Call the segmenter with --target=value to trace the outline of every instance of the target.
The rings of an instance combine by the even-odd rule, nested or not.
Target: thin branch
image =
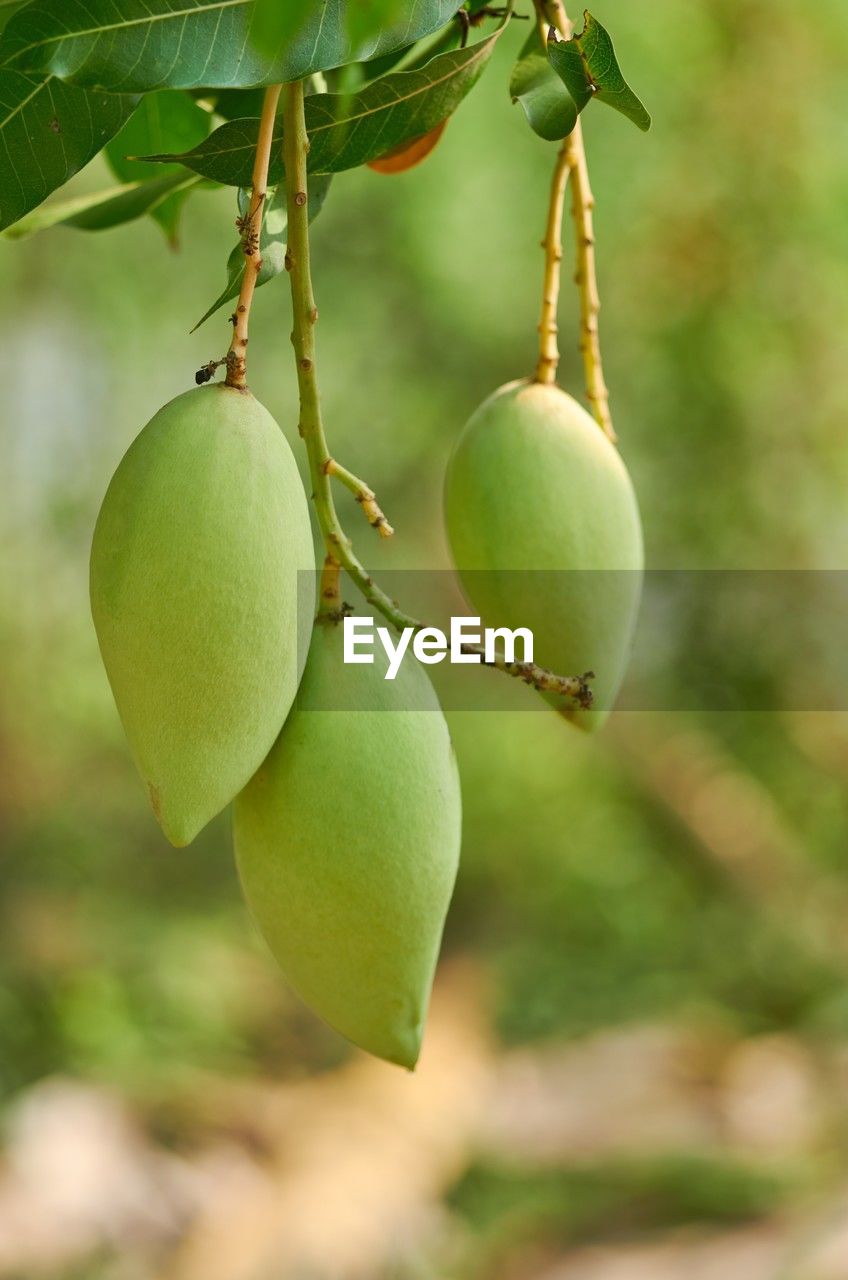
[[[593,702],[593,695],[589,682],[596,677],[591,670],[580,676],[560,676],[533,662],[509,662],[501,655],[497,653],[493,659],[486,659],[483,646],[472,644],[463,644],[462,652],[481,655],[481,663],[505,674],[521,680],[541,692],[549,692],[571,700],[584,710],[590,709]]]
[[[547,385],[555,385],[559,359],[557,318],[563,250],[561,233],[566,185],[573,164],[568,137],[558,153],[552,180],[545,237],[542,244],[545,254],[545,265],[541,314],[538,328],[539,336],[539,354],[534,381]]]
[[[304,117],[304,94],[302,81],[283,86],[283,126],[288,218],[286,267],[289,272],[293,314],[292,341],[295,353],[300,401],[300,433],[307,447],[316,513],[327,553],[322,581],[322,620],[338,620],[346,608],[338,602],[338,565],[344,568],[367,601],[399,631],[411,628],[418,632],[425,624],[406,614],[378,585],[360,562],[337,516],[330,480],[333,473],[343,478],[328,449],[321,411],[316,368],[315,328],[318,316],[311,278],[307,192],[307,158],[309,146]],[[590,676],[559,676],[532,663],[509,663],[500,655],[487,664],[545,691],[557,692],[585,707],[591,704],[592,695],[587,682]],[[468,645],[466,651],[484,654],[482,646]],[[363,489],[368,489],[349,472],[344,472]]]
[[[248,213],[237,221],[242,237],[242,246],[245,256],[245,266],[237,305],[233,318],[233,334],[227,360],[227,385],[239,388],[246,387],[246,375],[249,317],[257,281],[262,267],[261,244],[261,232],[267,197],[267,183],[276,114],[282,86],[274,84],[265,90],[253,169],[251,198]]]
[[[379,505],[374,492],[371,488],[333,458],[329,458],[325,464],[325,468],[328,474],[335,477],[353,493],[370,525],[384,538],[393,537],[394,530]]]
[[[593,213],[595,203],[590,184],[581,122],[578,116],[575,128],[565,139],[557,159],[552,184],[546,235],[543,245],[545,252],[545,270],[542,313],[540,324],[540,352],[535,381],[550,384],[555,382],[558,360],[556,316],[560,281],[561,227],[565,184],[570,176],[572,189],[572,213],[577,265],[574,279],[578,289],[580,308],[580,349],[583,362],[586,393],[595,419],[611,440],[616,440],[609,405],[609,393],[604,377],[599,337],[600,298],[597,283]],[[538,0],[538,15],[566,40],[572,39],[574,27],[560,0]]]
[[[593,220],[594,198],[591,190],[580,119],[567,139],[571,171],[572,205],[577,267],[574,278],[580,298],[581,328],[580,349],[583,361],[586,392],[594,417],[611,441],[616,439],[609,406],[609,394],[604,376],[600,346],[598,317],[600,310],[600,300],[597,282]]]

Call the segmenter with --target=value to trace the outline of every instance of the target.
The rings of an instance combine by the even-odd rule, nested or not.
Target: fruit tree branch
[[[346,609],[338,603],[338,565],[346,571],[368,602],[400,632],[409,627],[418,632],[425,624],[406,614],[377,584],[359,560],[337,516],[330,480],[333,473],[355,491],[371,494],[371,490],[334,461],[329,452],[321,412],[316,367],[315,328],[318,316],[311,278],[308,207],[307,158],[309,147],[304,115],[304,93],[302,81],[283,86],[283,126],[288,222],[288,244],[286,264],[290,280],[293,316],[292,341],[295,353],[300,403],[299,430],[307,448],[316,512],[326,551],[326,561],[322,577],[320,618],[337,621]],[[532,663],[510,663],[499,655],[487,664],[543,690],[556,692],[586,708],[592,700],[587,677],[559,676]],[[466,652],[484,654],[482,646],[465,645]]]
[[[555,385],[559,361],[557,312],[560,287],[561,263],[563,254],[561,230],[564,206],[565,188],[572,166],[569,138],[566,139],[558,154],[552,179],[545,238],[542,243],[545,254],[545,265],[541,314],[539,326],[539,355],[535,375],[536,382],[548,385]]]
[[[242,237],[242,246],[245,256],[245,266],[238,301],[233,319],[233,334],[227,359],[227,385],[239,388],[246,387],[246,374],[249,316],[257,281],[262,266],[261,245],[261,232],[267,196],[267,183],[276,114],[282,86],[274,84],[265,90],[259,128],[257,147],[254,159],[250,205],[246,216],[237,221]]]
[[[586,393],[595,419],[611,440],[616,440],[609,405],[609,395],[604,376],[599,337],[600,300],[597,282],[593,212],[595,204],[590,183],[580,117],[565,140],[558,157],[552,185],[547,234],[544,243],[546,261],[544,297],[540,330],[540,354],[535,381],[550,383],[555,381],[558,356],[556,337],[556,314],[560,269],[556,254],[562,252],[560,231],[565,183],[570,176],[572,191],[572,214],[577,262],[575,277],[580,303],[580,349],[583,361]],[[560,0],[539,0],[540,15],[566,40],[573,38],[574,28]]]

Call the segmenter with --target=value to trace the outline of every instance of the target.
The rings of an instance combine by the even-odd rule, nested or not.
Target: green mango
[[[408,655],[394,681],[384,680],[386,662],[376,653],[374,665],[344,665],[341,627],[329,623],[316,626],[297,702],[267,760],[234,804],[234,833],[237,864],[247,902],[275,958],[296,991],[330,1025],[369,1053],[411,1069],[417,1061],[441,936],[457,870],[461,830],[461,802],[456,764],[446,723],[426,672]]]
[[[618,452],[587,412],[561,388],[520,380],[500,388],[475,411],[458,440],[446,477],[445,512],[451,551],[466,593],[487,626],[528,627],[534,634],[534,660],[561,675],[593,673],[594,709],[585,711],[555,695],[544,695],[569,719],[584,729],[597,729],[608,716],[626,669],[641,592],[644,548],[638,508],[630,477]]]
[[[218,384],[184,393],[161,409],[133,442],[110,483],[95,527],[90,566],[91,607],[102,656],[122,722],[157,819],[171,843],[182,847],[239,792],[267,755],[290,709],[299,682],[298,649],[305,655],[314,609],[314,555],[307,502],[291,450],[275,421],[251,394]]]

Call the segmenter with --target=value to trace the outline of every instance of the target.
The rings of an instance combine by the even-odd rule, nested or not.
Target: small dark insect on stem
[[[227,366],[228,373],[234,364],[236,357],[232,351],[228,351],[226,355],[216,360],[211,360],[195,372],[195,382],[200,386],[210,382],[218,368],[222,366]]]
[[[260,220],[267,193],[261,193],[258,198],[257,208],[236,219],[236,225],[241,237],[242,250],[246,257],[251,258],[258,250],[260,238],[257,224]]]

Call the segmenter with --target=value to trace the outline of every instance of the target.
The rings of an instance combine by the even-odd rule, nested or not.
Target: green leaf
[[[374,80],[395,70],[411,53],[415,45],[400,47],[383,56],[364,63],[353,65],[346,69],[357,74],[361,82]],[[459,30],[457,30],[457,43],[459,43]],[[441,52],[441,48],[432,52]]]
[[[588,77],[584,62],[575,39],[567,41],[557,40],[547,40],[547,57],[552,70],[559,79],[575,105],[575,110],[579,115],[595,94],[592,82]]]
[[[137,98],[85,91],[52,78],[43,81],[0,66],[0,230],[8,227],[38,205],[87,163],[122,126],[136,106]]]
[[[145,95],[138,107],[119,134],[108,143],[105,152],[108,164],[115,176],[125,182],[148,181],[150,169],[142,163],[128,158],[153,150],[190,148],[207,136],[211,126],[211,115],[186,94],[178,91],[163,91]],[[180,216],[194,184],[177,184],[174,191],[164,199],[153,204],[148,212],[161,227],[170,243],[175,244],[177,240]],[[181,166],[174,166],[165,172],[185,173]]]
[[[555,141],[563,138],[572,131],[577,119],[578,109],[568,88],[549,62],[547,51],[538,28],[534,28],[513,68],[508,89],[513,102],[520,102],[532,130],[545,140]]]
[[[396,69],[407,71],[420,69],[436,56],[461,46],[463,33],[460,24],[452,20],[440,31],[434,35],[383,57],[360,65],[364,80],[371,81]]]
[[[439,55],[419,70],[395,73],[368,84],[353,95],[317,94],[306,99],[305,112],[310,144],[308,166],[311,173],[333,173],[356,167],[411,139],[421,136],[450,116],[481,75],[503,27],[474,46]],[[258,134],[257,119],[227,122],[197,147],[179,155],[166,154],[143,157],[150,162],[180,162],[199,174],[229,185],[248,186]],[[282,126],[277,122],[269,179],[274,185],[284,177],[281,154]]]
[[[241,119],[254,116],[258,118],[261,114],[264,96],[264,90],[260,88],[243,90],[223,90],[211,96],[214,103],[215,114],[226,120]],[[143,154],[140,150],[134,154]]]
[[[348,33],[354,45],[366,44],[383,28],[396,26],[402,19],[404,11],[408,6],[408,0],[358,0],[358,2],[347,6],[347,19]],[[405,45],[412,42],[405,40]],[[302,5],[305,0],[299,0]]]
[[[255,47],[250,39],[255,0],[60,0],[33,0],[12,18],[0,41],[0,62],[22,71],[54,75],[76,84],[97,86],[114,92],[147,91],[163,88],[244,88],[300,79],[314,72],[372,58],[409,44],[441,27],[458,9],[460,0],[418,0],[404,5],[404,17],[368,35],[351,35],[348,15],[363,0],[311,0],[306,18],[292,38],[282,40],[270,54]],[[277,0],[283,10],[290,0]]]
[[[4,29],[8,22],[16,11],[23,7],[27,0],[0,0],[0,33]]]
[[[199,186],[201,181],[197,176],[184,170],[149,181],[128,183],[95,193],[45,205],[33,211],[3,233],[7,239],[22,239],[55,226],[62,225],[90,231],[103,230],[129,222],[151,212],[179,190]]]
[[[255,12],[250,31],[251,41],[260,51],[270,54],[289,42],[302,30],[315,6],[315,0],[256,0]],[[357,0],[346,5],[343,19],[346,24],[347,35],[354,47],[366,45],[383,30],[395,28],[401,23],[409,0]],[[454,8],[454,13],[459,7],[458,3]]]
[[[285,264],[287,219],[285,186],[280,184],[270,198],[263,224],[260,241],[262,265],[257,281],[257,288],[284,272]],[[240,291],[245,269],[245,256],[240,242],[230,254],[227,265],[227,283],[223,291],[194,327],[192,333],[228,302],[236,298]],[[308,196],[308,210],[310,223],[317,216],[323,206],[331,180],[329,176],[315,178],[310,184]],[[250,191],[242,187],[239,192],[239,211],[242,216],[248,212],[250,201]]]
[[[261,115],[265,93],[263,88],[203,92],[203,97],[214,105],[214,113],[226,120],[242,119]],[[322,73],[314,73],[306,82],[304,88],[306,96],[311,93],[327,91],[326,80]]]
[[[305,25],[315,0],[285,0],[285,4],[277,0],[256,0],[255,9],[250,28],[250,39],[255,48],[264,54],[272,55],[282,46],[290,42]]]
[[[121,131],[106,146],[106,158],[113,173],[125,182],[148,179],[149,171],[144,164],[131,158],[153,150],[179,150],[191,148],[208,136],[212,120],[210,112],[202,108],[187,94],[176,91],[164,91],[147,94]]]
[[[553,68],[574,99],[579,111],[592,96],[606,103],[623,114],[645,132],[651,127],[651,118],[644,106],[625,81],[618,64],[611,38],[606,30],[587,10],[584,14],[584,30],[569,41],[548,41],[548,57]]]

